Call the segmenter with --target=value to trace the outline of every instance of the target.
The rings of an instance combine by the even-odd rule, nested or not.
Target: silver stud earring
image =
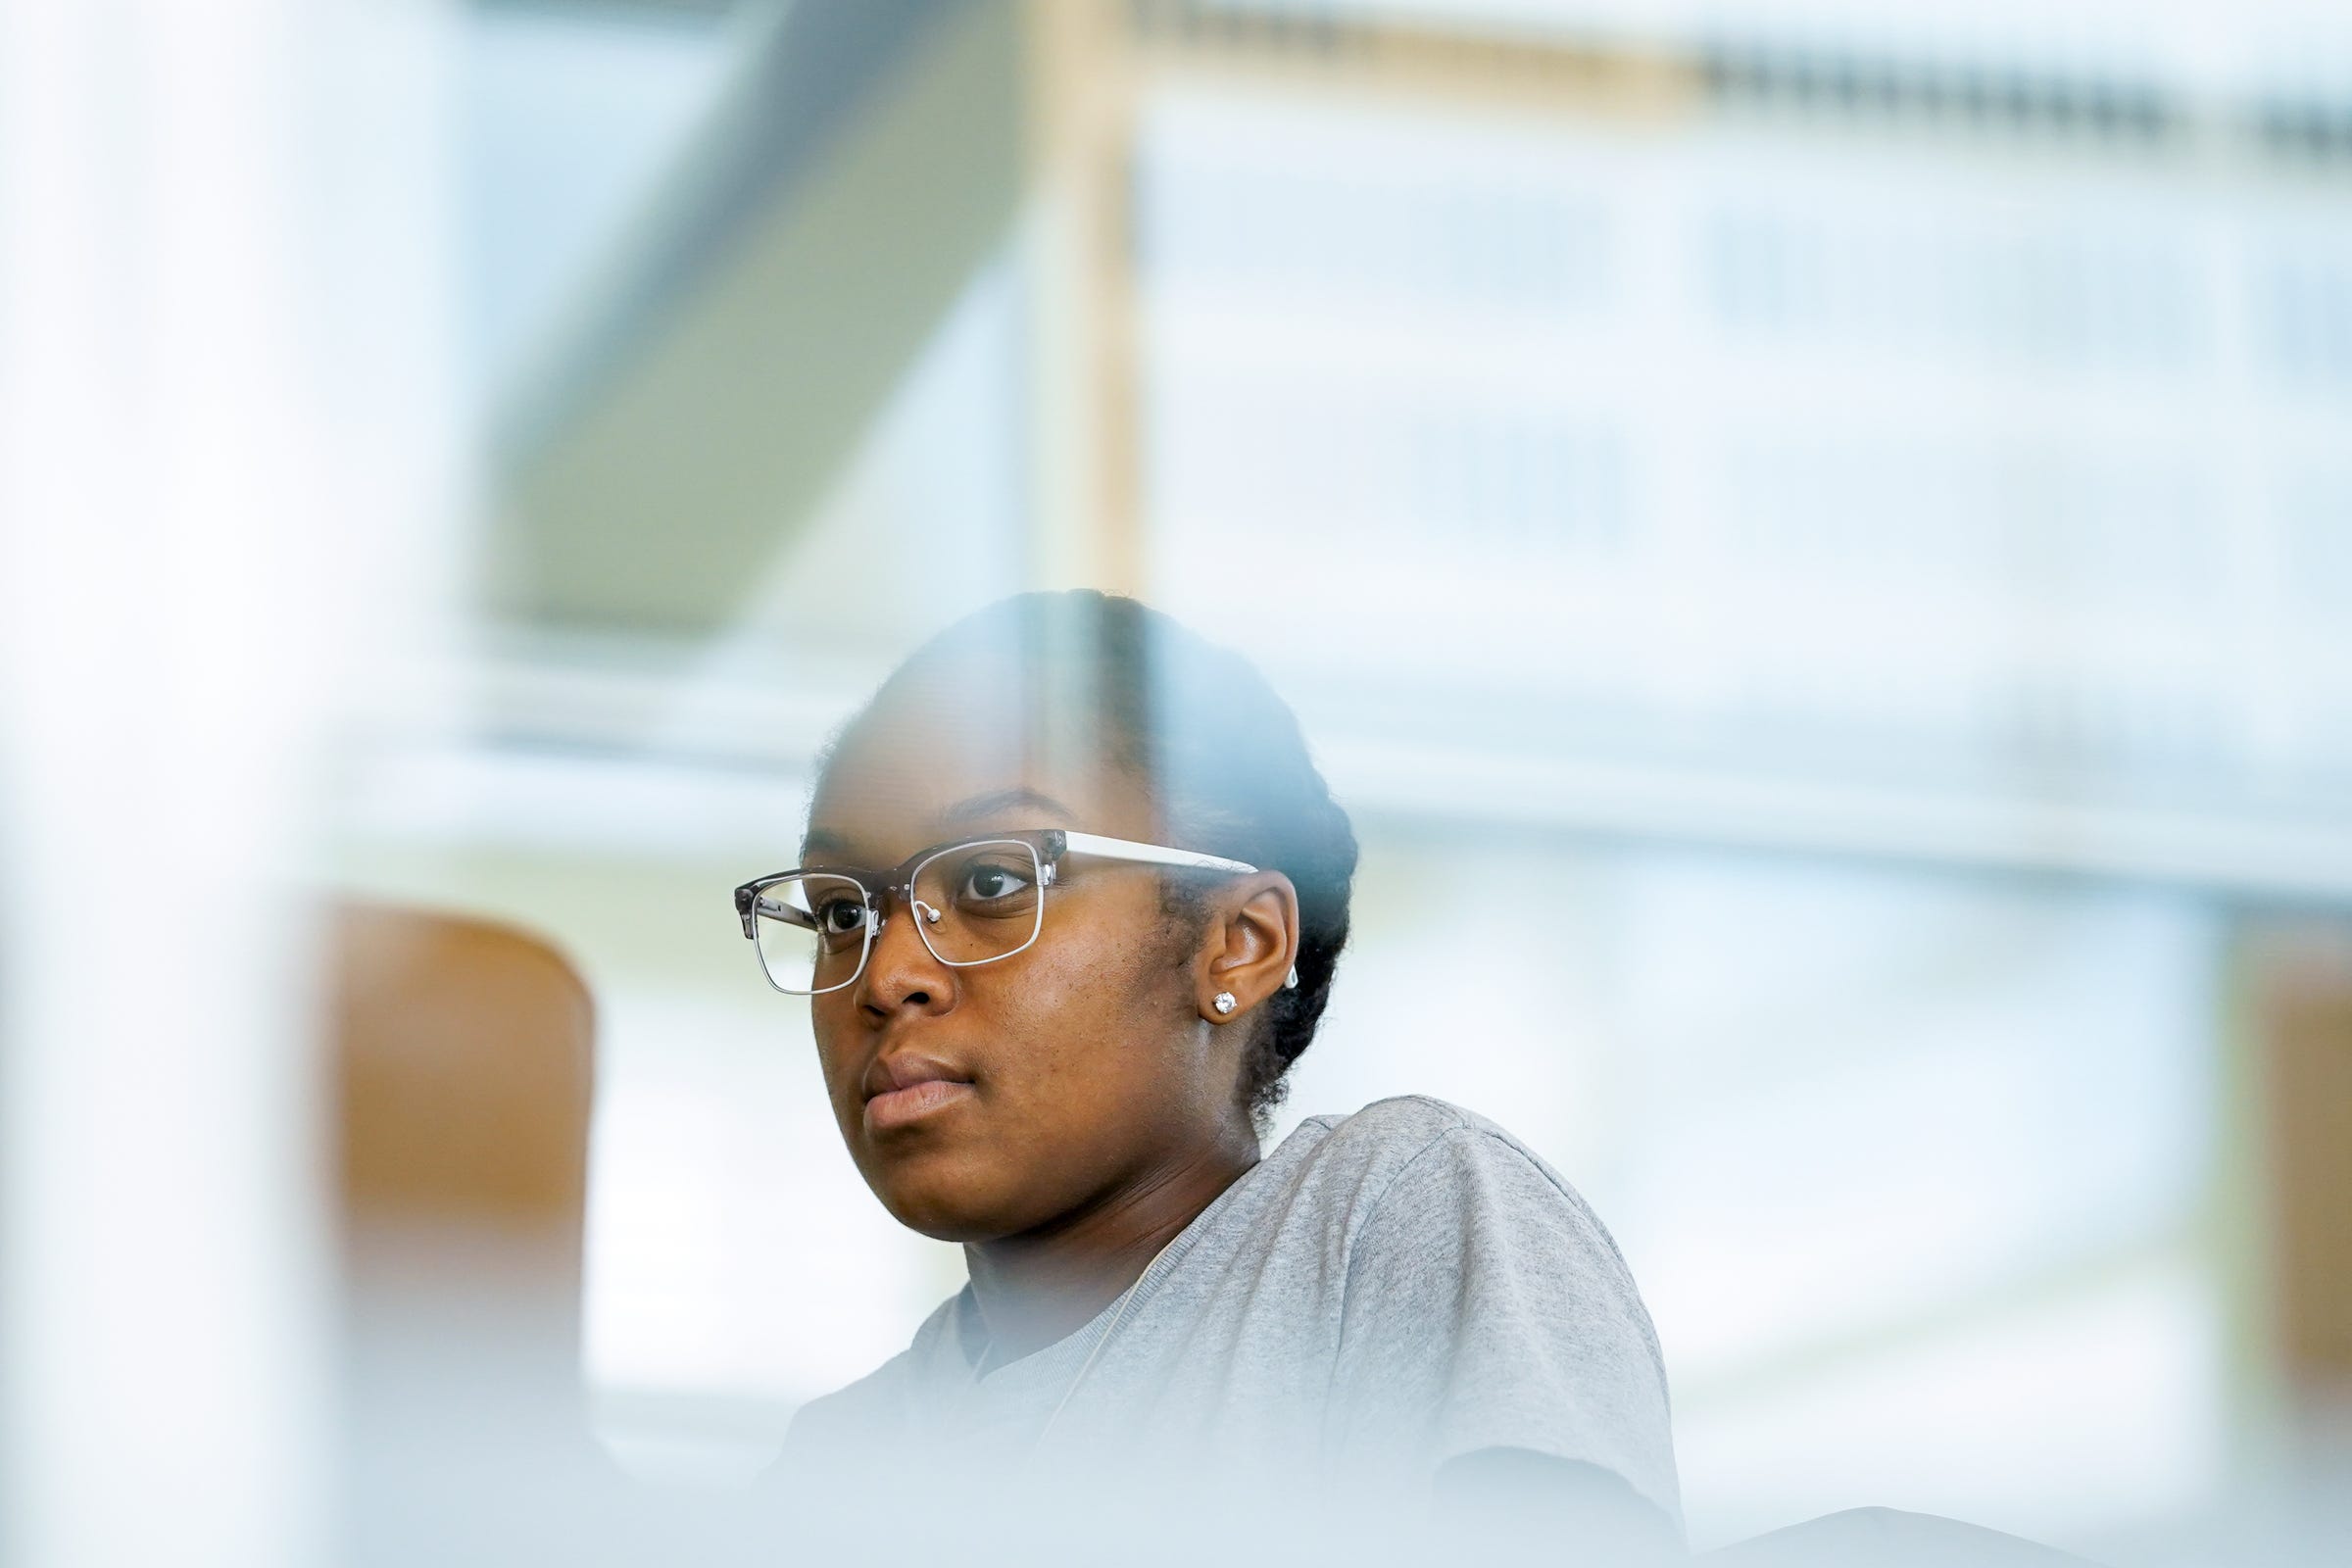
[[[1230,1015],[1238,1005],[1237,1000],[1231,992],[1219,992],[1212,1000],[1212,1007],[1221,1016]]]
[[[1294,965],[1289,971],[1285,984],[1286,989],[1296,989],[1299,984],[1299,977],[1297,969]]]

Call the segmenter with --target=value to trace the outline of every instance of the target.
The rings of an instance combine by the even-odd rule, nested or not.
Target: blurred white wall
[[[450,15],[442,5],[62,5],[13,0],[0,11],[0,1552],[20,1563],[269,1565],[315,1561],[327,1549],[335,1477],[323,1191],[310,984],[320,780],[340,737],[411,699],[407,662],[437,646],[466,492],[449,375],[446,168],[438,113]]]

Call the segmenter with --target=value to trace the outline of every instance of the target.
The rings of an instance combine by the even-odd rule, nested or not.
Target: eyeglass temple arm
[[[757,915],[762,913],[782,918],[808,929],[814,929],[814,922],[806,913],[747,888],[738,891],[738,911],[743,921],[745,937],[751,938],[755,936],[754,923]]]
[[[1056,857],[1063,851],[1133,861],[1242,873],[1255,872],[1256,867],[1234,859],[1136,842],[1057,830],[1049,837],[1049,850]],[[1300,983],[1298,972],[1294,964],[1284,982],[1285,989],[1297,989]]]
[[[1066,852],[1127,861],[1241,873],[1254,872],[1257,867],[1235,859],[1165,847],[1077,832],[1056,831],[1053,836]]]

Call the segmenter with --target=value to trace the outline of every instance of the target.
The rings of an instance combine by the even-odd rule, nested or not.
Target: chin
[[[869,1186],[894,1219],[911,1230],[935,1240],[954,1243],[986,1242],[1009,1235],[1021,1227],[1004,1221],[1000,1206],[988,1200],[993,1184],[966,1163],[944,1155],[894,1152],[886,1153],[869,1152],[860,1165]]]

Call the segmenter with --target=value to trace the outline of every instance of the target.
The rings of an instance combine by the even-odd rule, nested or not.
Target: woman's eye
[[[828,932],[843,934],[854,931],[862,923],[863,906],[845,900],[829,902],[818,910],[819,924]]]
[[[971,869],[966,873],[964,890],[969,897],[984,902],[1005,898],[1023,891],[1031,879],[1025,872],[1003,866],[983,865]]]

